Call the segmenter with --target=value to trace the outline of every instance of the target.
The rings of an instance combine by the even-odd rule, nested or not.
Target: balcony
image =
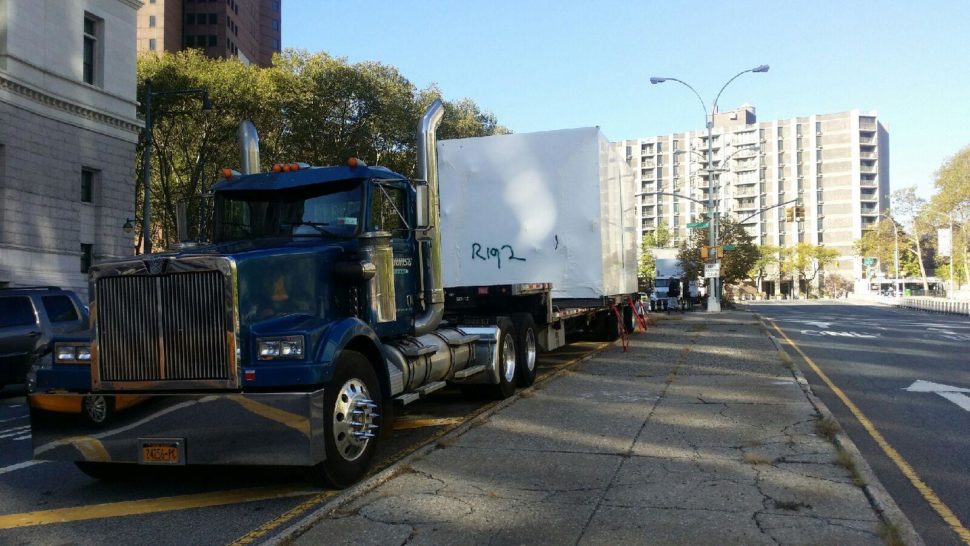
[[[865,117],[859,116],[859,125],[860,131],[876,131],[876,122],[875,118],[871,117]]]
[[[863,159],[869,159],[874,160],[878,159],[878,155],[874,152],[861,152],[859,156]]]
[[[867,145],[876,144],[876,139],[874,135],[860,135],[860,144]]]

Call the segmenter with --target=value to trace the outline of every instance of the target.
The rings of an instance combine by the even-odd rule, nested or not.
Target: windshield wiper
[[[317,230],[318,233],[332,237],[339,238],[348,238],[348,236],[330,231],[324,226],[330,226],[330,223],[322,222],[299,222],[295,223],[282,223],[281,226],[290,227],[309,226]],[[300,236],[311,235],[309,234],[300,234],[294,233],[291,235]]]

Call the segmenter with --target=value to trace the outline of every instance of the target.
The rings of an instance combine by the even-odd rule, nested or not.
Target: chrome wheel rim
[[[90,395],[85,398],[85,410],[90,420],[95,423],[101,423],[105,421],[107,417],[107,400],[101,395],[90,396]]]
[[[513,382],[515,375],[516,359],[514,341],[510,332],[504,336],[503,343],[503,354],[502,371],[505,382]]]
[[[342,385],[337,394],[332,417],[333,433],[336,448],[341,457],[347,461],[354,461],[364,453],[371,439],[375,438],[378,426],[375,421],[381,416],[376,411],[379,407],[372,400],[365,384],[359,378],[351,378]]]
[[[536,368],[537,354],[537,344],[534,330],[530,328],[526,331],[525,340],[525,350],[526,362],[524,363],[528,372],[530,373]]]

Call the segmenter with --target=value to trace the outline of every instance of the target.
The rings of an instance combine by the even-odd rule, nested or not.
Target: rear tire
[[[498,341],[496,349],[498,353],[499,383],[495,385],[488,385],[486,390],[490,397],[501,400],[510,397],[515,392],[517,371],[517,355],[514,326],[510,319],[498,319],[497,324],[499,330]]]
[[[518,313],[511,316],[516,336],[517,374],[517,386],[522,387],[528,387],[534,384],[537,372],[537,365],[538,345],[535,325],[533,317],[527,313]]]
[[[346,488],[358,481],[368,470],[378,444],[379,437],[378,430],[382,424],[383,398],[375,371],[366,357],[356,351],[344,350],[336,360],[336,369],[330,387],[325,389],[324,400],[324,439],[326,459],[312,468],[311,476],[314,481],[321,482],[338,489]]]

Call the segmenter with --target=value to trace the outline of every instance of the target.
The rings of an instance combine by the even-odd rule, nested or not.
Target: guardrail
[[[917,297],[904,297],[896,300],[895,307],[907,308],[912,309],[935,313],[970,316],[970,301],[937,298]]]

